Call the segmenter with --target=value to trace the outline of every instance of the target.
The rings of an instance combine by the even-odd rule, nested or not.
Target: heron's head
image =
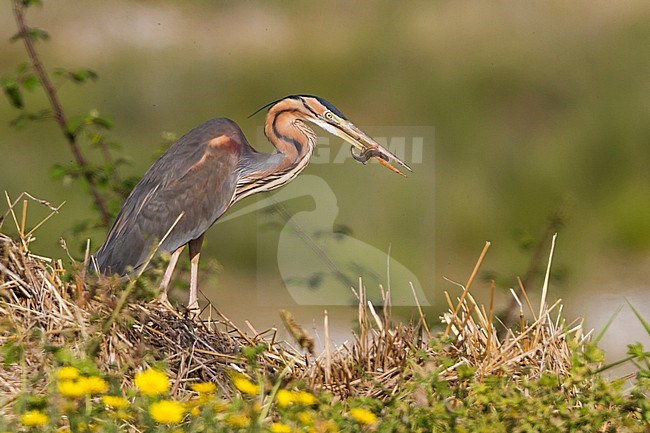
[[[331,133],[341,138],[352,145],[352,155],[358,161],[364,163],[371,158],[375,158],[384,166],[399,174],[404,175],[400,170],[394,167],[391,163],[396,163],[411,172],[411,168],[391,152],[386,149],[348,120],[345,115],[329,102],[320,97],[308,95],[293,95],[269,104],[267,107],[291,110],[304,120],[314,124]],[[354,147],[358,150],[359,154],[353,152]]]

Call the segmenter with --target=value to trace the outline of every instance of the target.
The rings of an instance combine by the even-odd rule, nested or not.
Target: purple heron
[[[198,310],[198,264],[205,232],[236,202],[255,193],[269,191],[282,186],[296,177],[307,165],[316,145],[316,135],[307,123],[316,125],[350,143],[353,157],[363,163],[373,158],[396,173],[403,174],[390,163],[396,163],[410,171],[407,165],[355,126],[334,106],[322,98],[306,95],[293,95],[269,104],[261,109],[268,108],[264,131],[267,138],[278,151],[271,154],[258,152],[249,143],[236,123],[226,118],[216,118],[200,124],[174,143],[147,171],[129,195],[118,214],[103,244],[94,255],[91,263],[100,273],[124,275],[138,270],[145,265],[154,248],[172,254],[161,283],[161,298],[166,300],[168,287],[177,261],[185,245],[189,245],[190,267],[190,290],[188,306],[190,310]]]

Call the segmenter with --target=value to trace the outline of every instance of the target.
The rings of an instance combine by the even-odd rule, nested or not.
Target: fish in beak
[[[343,130],[347,137],[342,137],[352,145],[351,149],[351,153],[354,159],[364,164],[371,158],[375,158],[379,163],[392,171],[405,177],[404,173],[390,163],[392,162],[397,163],[408,171],[412,171],[410,167],[402,161],[394,154],[380,145],[373,139],[359,129],[351,122],[347,121],[346,130]],[[361,152],[357,155],[354,151],[355,147]]]
[[[316,123],[322,128],[346,141],[352,145],[351,152],[354,159],[364,164],[373,157],[382,165],[394,172],[406,177],[404,173],[390,163],[395,163],[407,170],[412,171],[410,167],[402,161],[394,154],[383,147],[348,120],[330,112],[326,112]],[[359,150],[359,154],[355,153],[354,148]]]

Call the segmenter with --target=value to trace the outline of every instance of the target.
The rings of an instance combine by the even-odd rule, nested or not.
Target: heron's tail
[[[124,255],[115,254],[114,249],[109,245],[102,245],[99,250],[90,256],[87,266],[90,271],[97,274],[110,275],[115,274],[124,275],[127,266],[123,260]]]

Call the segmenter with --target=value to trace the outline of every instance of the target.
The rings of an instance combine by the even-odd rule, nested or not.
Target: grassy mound
[[[640,370],[632,382],[607,379],[599,374],[603,357],[584,332],[580,320],[569,323],[561,316],[561,304],[546,305],[546,281],[540,306],[533,308],[522,286],[518,299],[521,320],[515,330],[495,325],[491,306],[478,305],[469,290],[488,246],[456,300],[448,294],[449,310],[442,318],[445,331],[433,336],[421,310],[417,321],[396,324],[391,317],[389,295],[380,313],[365,298],[363,286],[358,288],[359,328],[352,343],[334,348],[327,339],[324,352],[316,355],[309,335],[284,311],[283,319],[303,350],[277,340],[274,330],[250,336],[209,305],[199,319],[154,299],[154,283],[142,277],[127,282],[92,276],[30,251],[33,230],[25,230],[26,205],[18,216],[11,205],[4,219],[13,221],[18,235],[13,238],[0,232],[0,361],[0,411],[6,432],[38,429],[45,431],[318,431],[492,431],[515,432],[612,431],[650,432],[649,376],[648,354],[632,344],[630,357]]]

